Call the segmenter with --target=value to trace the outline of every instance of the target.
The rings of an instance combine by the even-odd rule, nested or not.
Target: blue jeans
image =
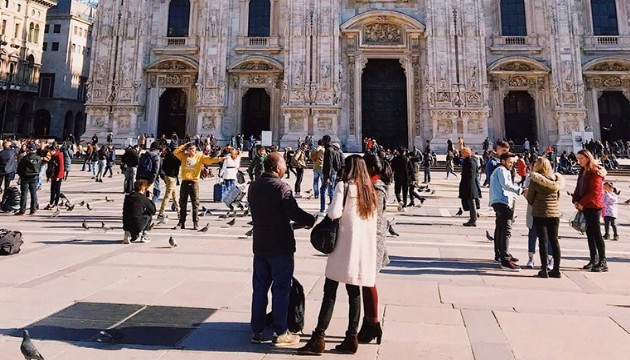
[[[273,328],[276,334],[280,335],[285,333],[288,327],[287,322],[290,291],[294,268],[294,254],[269,256],[255,254],[253,261],[253,272],[252,283],[253,287],[252,300],[251,327],[253,333],[262,333],[266,324],[266,311],[268,303],[267,295],[270,287],[272,294]]]
[[[320,181],[324,182],[323,181],[323,174],[322,170],[318,170],[314,169],[313,172],[313,185],[314,195],[315,197],[319,197],[320,191],[320,186],[321,188]]]
[[[322,179],[322,185],[320,191],[320,212],[324,212],[326,208],[326,192],[328,192],[329,201],[332,201],[332,197],[333,195],[336,178],[336,175],[332,175],[329,183],[327,183]]]
[[[98,170],[98,162],[97,160],[93,160],[92,162],[91,160],[91,167],[92,177],[96,178]]]
[[[46,176],[47,164],[42,163],[39,175],[37,179],[37,189],[40,189],[42,185],[42,179]]]
[[[429,182],[431,181],[431,177],[430,168],[428,167],[424,167],[424,180],[425,182]]]
[[[85,171],[85,168],[87,164],[88,170],[86,171],[91,171],[91,161],[87,158],[85,158],[83,162],[83,165],[81,171]]]

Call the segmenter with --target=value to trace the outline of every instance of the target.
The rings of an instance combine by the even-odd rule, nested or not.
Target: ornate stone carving
[[[329,117],[321,117],[317,119],[317,127],[318,131],[322,132],[331,131],[333,130],[333,119]]]
[[[264,85],[268,81],[268,77],[264,75],[260,74],[251,74],[247,76],[247,84],[252,85]]]
[[[193,68],[182,62],[174,60],[170,60],[172,61],[165,61],[158,64],[155,68],[159,70],[193,70]]]
[[[522,72],[524,72],[536,70],[538,70],[529,64],[521,62],[510,62],[506,64],[504,64],[495,70],[503,71]]]
[[[131,124],[131,116],[129,115],[119,115],[117,118],[118,126],[119,128],[124,129],[129,129]]]
[[[403,42],[402,35],[403,31],[401,26],[395,24],[383,23],[374,23],[366,25],[363,29],[363,44],[379,44],[381,45],[400,44]]]
[[[620,87],[622,86],[622,82],[620,77],[616,76],[606,76],[605,78],[604,76],[602,83],[603,87]]]
[[[289,130],[292,131],[300,131],[304,130],[303,123],[303,119],[299,118],[294,118],[292,117],[289,121]]]
[[[158,86],[163,87],[179,87],[190,86],[193,82],[191,76],[187,75],[173,74],[159,74],[157,80],[158,78]]]
[[[262,62],[247,62],[237,66],[235,69],[239,70],[254,71],[265,71],[274,70],[274,67],[269,64]]]
[[[438,120],[437,121],[437,133],[440,134],[452,134],[454,129],[453,125],[453,121],[450,119],[440,119]]]
[[[348,58],[348,100],[349,106],[348,104],[349,112],[349,129],[351,133],[355,131],[355,68],[354,57],[350,56]]]
[[[598,64],[592,68],[592,71],[613,72],[628,71],[630,71],[630,66],[628,66],[624,64],[612,62],[606,62],[604,63]]]
[[[216,127],[215,116],[211,115],[204,115],[203,117],[202,124],[202,129],[207,130],[211,131],[216,130]]]
[[[510,76],[508,80],[508,86],[513,87],[527,87],[528,85],[528,81],[526,77],[524,76]]]
[[[451,94],[448,92],[438,92],[436,98],[436,102],[439,103],[450,103],[451,101]]]

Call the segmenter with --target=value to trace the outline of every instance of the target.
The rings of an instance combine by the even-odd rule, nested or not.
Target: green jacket
[[[264,161],[267,155],[260,156],[257,152],[252,159],[248,168],[248,174],[251,181],[256,181],[261,177],[264,172]]]

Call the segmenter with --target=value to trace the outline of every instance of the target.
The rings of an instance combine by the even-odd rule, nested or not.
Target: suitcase
[[[213,192],[213,201],[216,202],[221,202],[224,195],[227,190],[225,184],[223,183],[217,183],[214,185]]]

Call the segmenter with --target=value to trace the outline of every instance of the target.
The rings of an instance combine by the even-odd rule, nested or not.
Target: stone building
[[[48,13],[43,46],[43,63],[41,67],[36,117],[47,123],[47,133],[41,135],[66,139],[71,134],[78,138],[85,130],[84,104],[86,99],[87,81],[89,73],[89,59],[92,40],[91,38],[93,19],[97,5],[89,0],[59,0],[57,6],[53,7]]]
[[[363,137],[373,137],[385,145],[419,145],[430,139],[437,146],[462,135],[467,144],[478,145],[486,138],[511,138],[517,145],[527,139],[564,147],[572,144],[572,133],[591,129],[597,139],[630,138],[630,3],[621,0],[200,0],[140,0],[136,2],[101,2],[97,19],[89,87],[87,137],[112,131],[119,140],[144,132],[157,134],[213,134],[222,140],[238,133],[249,134],[271,129],[275,143],[292,144],[304,136],[330,134],[352,151],[360,150]]]
[[[38,127],[43,129],[47,126],[35,116],[36,102],[40,69],[42,62],[42,47],[47,11],[56,4],[56,0],[0,0],[0,134],[32,134]]]

